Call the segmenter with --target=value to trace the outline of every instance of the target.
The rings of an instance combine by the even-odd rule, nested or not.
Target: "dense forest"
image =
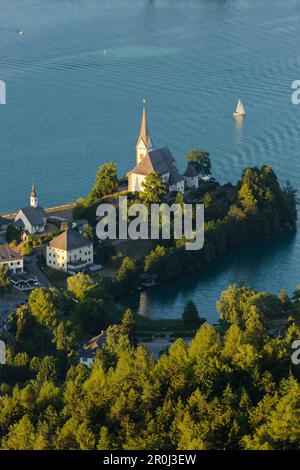
[[[243,285],[233,285],[223,292],[217,304],[220,320],[218,329],[204,322],[189,345],[182,339],[176,340],[167,352],[157,360],[147,354],[144,345],[137,345],[134,316],[126,310],[121,323],[109,326],[106,343],[98,353],[92,369],[79,364],[71,344],[76,335],[71,322],[72,315],[65,310],[64,317],[59,313],[63,300],[55,297],[55,293],[40,289],[31,294],[28,306],[19,309],[6,339],[9,345],[7,365],[0,367],[1,396],[0,419],[1,449],[236,449],[298,449],[300,444],[300,367],[291,362],[293,340],[300,339],[299,323],[300,315],[300,290],[296,290],[292,299],[283,290],[278,297],[267,293],[258,293]],[[275,310],[277,318],[285,319],[278,332],[276,325],[268,322]],[[87,301],[87,292],[81,291],[83,303]]]
[[[147,175],[144,184],[144,191],[140,193],[129,193],[125,192],[112,194],[118,186],[117,169],[114,163],[101,166],[97,174],[95,185],[86,198],[78,203],[74,210],[74,218],[87,218],[95,228],[96,210],[99,204],[108,200],[118,208],[118,200],[119,194],[126,194],[129,205],[141,203],[147,206],[164,203],[195,204],[203,204],[205,209],[205,240],[203,249],[196,251],[187,251],[184,237],[177,240],[172,237],[170,241],[161,239],[145,255],[144,259],[136,267],[137,271],[155,275],[161,281],[179,277],[184,274],[202,269],[208,263],[232,247],[238,246],[253,241],[271,237],[277,232],[288,229],[295,229],[297,217],[296,204],[297,200],[295,190],[288,183],[282,188],[274,171],[267,165],[245,169],[240,180],[234,186],[230,183],[221,185],[216,180],[204,182],[200,180],[199,188],[188,191],[184,195],[180,193],[170,193],[158,174],[154,173]],[[198,151],[192,151],[188,156],[199,158],[195,163],[198,172],[206,174],[211,172],[211,164],[206,152]],[[97,242],[95,234],[92,229],[91,237],[96,243],[96,249],[100,262],[107,262],[116,254],[106,245],[105,250]],[[117,257],[117,261],[122,262],[121,257]]]
[[[247,168],[237,185],[221,185],[216,182],[205,183],[185,196],[178,194],[168,195],[159,175],[153,174],[146,178],[145,192],[129,196],[130,203],[142,201],[146,204],[167,201],[204,202],[206,219],[204,248],[197,253],[184,250],[184,240],[169,240],[159,244],[138,260],[117,254],[109,242],[100,244],[95,239],[94,227],[95,209],[100,200],[115,191],[119,183],[114,164],[100,167],[92,192],[75,209],[74,217],[87,216],[91,223],[84,235],[95,241],[97,259],[118,263],[117,276],[97,279],[83,273],[68,277],[66,288],[36,289],[30,293],[28,303],[9,316],[7,329],[0,334],[6,345],[7,364],[0,367],[0,449],[250,449],[298,449],[300,444],[300,366],[292,362],[293,342],[300,339],[300,286],[291,298],[284,290],[278,295],[256,291],[242,284],[230,285],[216,304],[220,319],[217,326],[210,325],[198,317],[197,308],[189,301],[183,313],[182,323],[188,324],[193,333],[193,340],[176,339],[168,350],[157,360],[147,352],[137,328],[140,319],[128,309],[121,313],[117,303],[122,294],[134,291],[139,284],[141,273],[155,274],[161,281],[198,269],[232,246],[271,236],[277,231],[296,228],[296,192],[288,185],[282,189],[271,167]],[[93,366],[89,368],[79,363],[79,351],[84,342],[106,328],[106,343],[99,349]],[[2,294],[7,290],[5,273],[0,273]]]

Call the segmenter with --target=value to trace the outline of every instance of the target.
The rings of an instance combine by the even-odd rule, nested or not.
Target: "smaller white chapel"
[[[44,232],[46,227],[47,221],[47,217],[44,208],[40,207],[36,191],[35,184],[33,183],[31,192],[30,197],[30,206],[20,209],[15,218],[15,225],[21,229],[27,234],[34,235],[32,234]]]

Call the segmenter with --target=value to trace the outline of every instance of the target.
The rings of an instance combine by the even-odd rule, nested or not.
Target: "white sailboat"
[[[245,110],[243,105],[240,99],[239,98],[238,103],[236,109],[236,111],[232,114],[235,116],[244,116],[245,114]]]

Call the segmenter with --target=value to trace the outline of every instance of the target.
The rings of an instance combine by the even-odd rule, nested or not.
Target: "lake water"
[[[215,176],[222,181],[236,181],[245,165],[271,164],[283,183],[288,179],[299,189],[300,151],[300,107],[291,104],[291,82],[300,78],[300,55],[298,44],[300,21],[300,1],[294,0],[121,0],[0,0],[0,78],[7,84],[7,104],[0,107],[0,128],[1,212],[12,211],[27,203],[31,180],[35,179],[41,203],[46,206],[71,201],[89,191],[99,164],[113,160],[118,163],[119,173],[124,175],[135,163],[135,144],[139,129],[142,97],[147,99],[151,134],[157,146],[169,145],[182,170],[185,166],[184,156],[189,149],[199,147],[210,151]],[[290,292],[300,280],[299,256],[300,252],[300,238],[286,235],[276,240],[227,254],[202,273],[143,293],[139,301],[139,312],[154,317],[180,317],[186,299],[193,298],[202,313],[213,321],[216,317],[214,305],[221,291],[231,282],[243,279],[257,289],[267,289],[276,293],[283,286]],[[243,99],[247,115],[241,126],[231,117],[238,97]],[[18,34],[21,29],[26,33],[22,39]]]

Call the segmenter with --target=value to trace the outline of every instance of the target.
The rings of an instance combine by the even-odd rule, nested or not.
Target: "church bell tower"
[[[38,208],[38,198],[36,192],[35,185],[33,182],[30,198],[30,207]]]
[[[144,101],[143,99],[143,107],[142,120],[140,133],[137,141],[136,148],[136,155],[137,165],[152,149],[153,151],[153,144],[149,133],[147,120],[145,99]]]

